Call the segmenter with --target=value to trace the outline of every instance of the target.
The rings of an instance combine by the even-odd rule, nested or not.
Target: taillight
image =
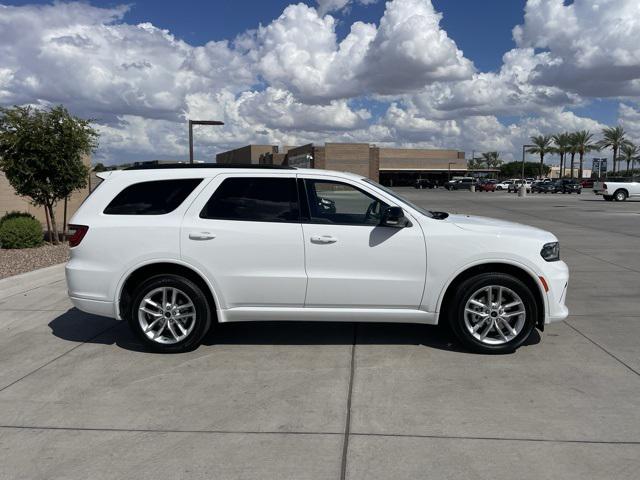
[[[71,224],[67,226],[69,231],[68,238],[69,246],[73,248],[79,245],[84,237],[88,231],[89,227],[84,225],[75,225]]]

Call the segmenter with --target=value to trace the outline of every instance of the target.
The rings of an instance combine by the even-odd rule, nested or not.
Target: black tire
[[[475,352],[489,354],[511,353],[525,342],[535,327],[538,316],[538,308],[532,292],[526,284],[514,276],[501,273],[484,273],[469,278],[459,285],[453,298],[447,309],[451,330],[464,346]],[[508,288],[517,294],[521,299],[525,309],[525,321],[519,333],[508,342],[496,345],[487,344],[474,337],[465,325],[465,307],[471,296],[476,292],[486,286],[499,286]]]
[[[615,192],[613,197],[616,202],[618,202],[625,201],[627,198],[627,192],[624,190],[620,189]]]
[[[189,351],[196,348],[210,329],[212,321],[212,308],[205,294],[197,284],[188,279],[178,275],[170,274],[162,274],[151,277],[144,281],[135,289],[126,319],[131,328],[146,346],[151,350],[163,353],[175,353]],[[144,332],[138,318],[138,309],[145,296],[150,292],[161,287],[168,287],[182,291],[194,305],[195,315],[194,324],[192,330],[184,339],[172,344],[163,344],[148,338]]]
[[[613,196],[607,195],[603,195],[604,200],[607,201],[613,201]]]

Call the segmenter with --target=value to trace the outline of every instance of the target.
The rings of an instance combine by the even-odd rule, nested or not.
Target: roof
[[[154,164],[135,166],[129,167],[123,170],[151,170],[166,169],[213,168],[251,169],[283,169],[290,170],[295,169],[295,167],[279,165],[263,164],[240,164],[226,163],[222,164],[216,163],[202,163],[198,164],[184,163],[168,163],[164,164]]]

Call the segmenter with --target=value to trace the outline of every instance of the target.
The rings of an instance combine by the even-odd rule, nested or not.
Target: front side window
[[[227,220],[273,222],[300,222],[300,215],[296,182],[294,178],[267,178],[235,177],[225,179],[218,187],[200,213],[200,218]]]
[[[104,210],[104,214],[115,215],[159,215],[169,213],[178,208],[189,195],[201,182],[202,178],[195,179],[178,179],[143,182],[130,185],[120,192],[109,204]]]
[[[383,210],[389,205],[365,192],[345,183],[323,180],[305,179],[311,221],[315,223],[358,225],[375,225],[379,224]]]

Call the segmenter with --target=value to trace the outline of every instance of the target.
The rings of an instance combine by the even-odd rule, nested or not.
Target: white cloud
[[[514,28],[514,38],[519,47],[533,47],[549,51],[552,61],[536,68],[534,81],[540,84],[553,85],[589,96],[627,96],[640,94],[640,50],[637,45],[640,34],[640,3],[636,0],[576,0],[568,4],[561,0],[528,0],[525,9],[525,23]]]
[[[338,44],[335,29],[335,19],[329,15],[319,16],[315,9],[302,4],[288,6],[280,17],[268,25],[259,27],[255,40],[260,74],[272,85],[290,90],[306,101],[322,101],[366,94],[383,94],[408,92],[436,81],[464,79],[470,77],[474,70],[472,64],[439,26],[441,15],[434,10],[430,0],[396,0],[388,2],[379,26],[356,21],[347,36]]]

